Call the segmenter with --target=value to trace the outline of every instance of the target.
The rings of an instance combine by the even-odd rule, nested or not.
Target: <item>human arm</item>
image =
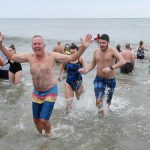
[[[59,62],[70,62],[75,60],[79,58],[91,43],[92,41],[92,37],[89,33],[84,39],[81,39],[81,46],[80,46],[78,51],[70,55],[65,55],[57,53],[53,53],[55,60]]]
[[[116,57],[118,61],[116,64],[112,65],[112,69],[118,68],[124,65],[126,62],[122,55],[116,50],[114,48],[113,53],[114,57]]]
[[[3,36],[0,31],[0,49],[6,57],[10,59],[11,60],[15,61],[16,62],[23,63],[21,62],[26,62],[29,60],[27,58],[28,54],[20,54],[22,53],[14,54],[12,53],[4,47],[2,43],[3,39]]]
[[[111,71],[124,65],[126,62],[123,57],[116,49],[112,49],[113,55],[116,59],[117,58],[118,61],[116,61],[118,62],[110,66],[108,66],[103,69],[103,73],[107,73]]]
[[[84,68],[80,68],[78,71],[83,74],[85,74],[89,72],[94,69],[96,65],[95,54],[95,52],[91,63],[87,65],[86,64]]]
[[[60,69],[58,77],[58,80],[61,81],[63,71],[66,64],[65,63],[61,63],[63,64],[60,64]]]

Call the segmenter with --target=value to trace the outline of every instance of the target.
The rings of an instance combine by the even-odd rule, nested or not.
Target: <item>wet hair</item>
[[[76,49],[78,52],[78,46],[73,43],[72,43],[70,47],[70,49]]]
[[[140,41],[139,45],[140,43],[140,46],[142,46],[144,42],[142,41]]]
[[[106,34],[102,34],[100,37],[101,40],[106,40],[108,43],[109,41],[110,40],[108,35]]]
[[[11,49],[16,51],[16,49],[14,45],[15,44],[11,44],[9,47],[10,49],[11,47]]]
[[[121,46],[119,44],[115,47],[120,50]]]
[[[131,49],[130,44],[129,43],[125,45],[126,50],[127,49]]]
[[[67,50],[71,51],[70,50],[70,45],[69,44],[65,44],[64,50],[66,51]]]
[[[121,46],[118,44],[116,47],[116,49],[120,52],[121,52],[120,48],[121,50]]]

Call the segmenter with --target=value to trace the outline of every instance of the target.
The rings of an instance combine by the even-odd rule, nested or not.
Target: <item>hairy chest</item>
[[[49,73],[53,70],[54,66],[54,63],[51,61],[46,59],[44,60],[38,60],[34,59],[36,60],[32,60],[30,64],[30,70],[31,74],[36,75],[34,74],[38,75],[51,74]]]

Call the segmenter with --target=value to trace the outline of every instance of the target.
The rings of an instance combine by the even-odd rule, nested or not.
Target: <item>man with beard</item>
[[[108,107],[110,106],[112,98],[114,91],[116,85],[115,72],[114,70],[119,67],[120,67],[125,64],[125,61],[121,54],[116,50],[109,47],[109,36],[106,34],[102,34],[98,42],[99,42],[99,48],[95,50],[92,62],[85,68],[87,69],[79,69],[79,72],[82,73],[86,73],[90,71],[96,67],[97,72],[96,75],[94,82],[94,88],[96,100],[96,105],[98,108],[98,112],[101,113],[102,117],[104,116],[103,100],[105,93],[106,87],[108,87],[107,97],[107,101]],[[116,57],[118,61],[115,65]]]

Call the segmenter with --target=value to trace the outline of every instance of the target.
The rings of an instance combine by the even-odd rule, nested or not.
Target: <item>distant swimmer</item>
[[[145,52],[143,51],[148,50],[150,49],[148,49],[144,46],[144,42],[142,41],[140,41],[139,46],[137,52],[137,59],[144,59],[145,57]]]
[[[10,60],[8,60],[9,65],[10,63],[9,72],[9,81],[14,84],[18,84],[22,82],[21,81],[23,75],[22,71],[22,67],[20,63]],[[12,45],[14,44],[10,45],[8,49],[11,53],[16,54],[16,49],[14,45]]]
[[[126,44],[125,46],[125,50],[122,51],[121,54],[126,61],[126,64],[124,65],[120,68],[121,73],[128,73],[132,72],[135,64],[135,55],[134,54],[131,50],[130,44]]]
[[[121,52],[121,46],[118,44],[116,47],[116,49],[119,51],[117,52]],[[118,59],[117,61],[117,57],[115,63],[117,63]]]
[[[57,87],[57,81],[54,74],[55,70],[55,62],[57,61],[61,63],[70,62],[71,62],[79,58],[84,52],[91,43],[92,41],[92,36],[88,34],[85,38],[81,39],[81,45],[79,48],[79,50],[71,55],[66,55],[54,52],[52,52],[46,51],[45,47],[45,43],[43,37],[39,35],[35,35],[32,39],[32,46],[33,52],[23,53],[18,53],[14,54],[7,50],[2,44],[3,38],[2,34],[0,32],[0,49],[9,59],[19,63],[24,63],[28,62],[30,67],[30,71],[32,78],[33,85],[34,87],[32,95],[32,105],[33,119],[36,127],[39,133],[44,134],[45,132],[47,136],[49,136],[51,131],[51,125],[49,121],[50,117],[51,117],[54,106],[57,96],[58,92]]]
[[[116,87],[115,69],[125,64],[125,61],[121,54],[115,49],[110,48],[109,45],[109,36],[106,34],[102,34],[100,39],[99,42],[99,48],[95,50],[92,62],[90,63],[92,64],[87,65],[86,69],[80,69],[79,71],[82,73],[87,73],[92,70],[96,67],[97,72],[96,75],[94,82],[94,88],[96,100],[96,105],[98,108],[98,112],[100,112],[103,117],[104,115],[103,100],[105,93],[106,87],[108,87],[107,100],[108,107],[110,106],[111,102],[115,87]],[[118,61],[115,65],[116,57]]]
[[[57,52],[63,54],[64,52],[64,48],[59,40],[53,50],[53,52]]]
[[[116,47],[116,49],[119,51],[117,52],[121,52],[121,45],[119,43]]]
[[[65,44],[64,51],[65,54],[70,55],[71,54],[70,51],[70,45],[69,44]]]
[[[61,80],[62,70],[63,72],[63,67],[66,66],[67,73],[67,77],[65,87],[65,93],[66,107],[66,111],[68,114],[71,110],[72,108],[72,104],[74,97],[74,93],[75,95],[78,100],[83,92],[83,90],[82,75],[77,71],[81,68],[85,68],[85,60],[81,57],[79,57],[79,58],[71,62],[68,62],[62,66],[61,70],[60,68],[60,73],[58,79]],[[73,43],[70,47],[70,53],[72,54],[76,52],[77,50],[78,52],[78,46],[77,46],[74,44]]]

